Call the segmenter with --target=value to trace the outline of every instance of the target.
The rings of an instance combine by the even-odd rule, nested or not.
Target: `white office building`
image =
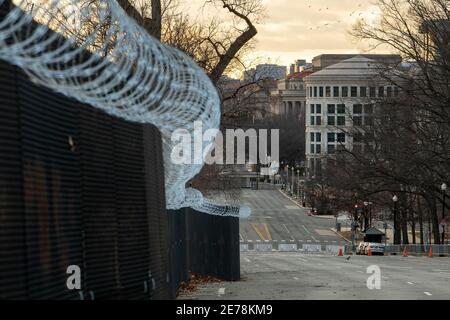
[[[353,149],[358,146],[357,138],[353,135],[348,135],[349,129],[359,126],[370,125],[373,121],[374,104],[382,98],[398,95],[398,89],[387,84],[387,81],[379,77],[380,65],[376,61],[361,56],[357,56],[327,67],[304,78],[307,93],[306,102],[306,158],[310,179],[320,175],[324,159],[328,154],[332,154],[341,148]]]

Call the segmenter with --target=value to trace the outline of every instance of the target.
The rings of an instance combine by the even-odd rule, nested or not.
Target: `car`
[[[369,247],[370,249],[372,254],[375,254],[384,255],[385,249],[384,245],[380,243],[368,243],[365,247],[365,254],[368,254]]]
[[[356,247],[355,253],[357,254],[355,255],[359,255],[364,254],[364,247],[366,243],[364,242],[360,242]]]

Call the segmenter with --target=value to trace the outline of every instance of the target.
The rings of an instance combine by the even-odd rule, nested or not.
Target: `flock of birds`
[[[308,31],[321,29],[329,27],[334,25],[338,25],[344,22],[340,19],[333,22],[325,22],[324,24],[315,26],[311,26],[307,28]],[[367,11],[363,11],[362,8],[362,4],[359,4],[357,9],[354,10],[347,15],[350,17],[362,17],[368,13]],[[319,13],[320,12],[326,12],[330,10],[329,6],[324,8],[322,7],[317,9]],[[315,9],[313,5],[309,4],[308,7],[310,9]],[[375,15],[378,13],[374,11],[371,11],[370,13],[371,15]]]

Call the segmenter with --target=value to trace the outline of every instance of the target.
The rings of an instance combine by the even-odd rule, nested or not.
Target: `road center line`
[[[220,288],[219,287],[218,292],[219,297],[220,295],[224,295],[225,293],[225,288]]]
[[[413,285],[415,284],[411,282],[407,282],[408,284]]]
[[[428,296],[432,296],[432,294],[428,292],[424,292],[424,294],[426,294]]]

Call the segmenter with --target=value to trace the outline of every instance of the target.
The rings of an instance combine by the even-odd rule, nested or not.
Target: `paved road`
[[[241,254],[241,267],[242,281],[233,283],[227,282],[210,284],[202,287],[192,294],[180,297],[180,299],[207,299],[216,300],[247,299],[311,299],[404,299],[408,300],[419,299],[450,299],[450,258],[405,257],[395,256],[353,256],[348,260],[344,257],[340,257],[324,254],[310,254],[295,252],[289,253],[277,252],[263,253],[247,252]],[[366,282],[369,276],[366,268],[371,265],[378,265],[381,272],[381,289],[368,290]]]
[[[271,240],[284,240],[288,241],[293,240],[301,242],[319,242],[327,244],[344,244],[345,241],[329,229],[335,225],[335,220],[308,216],[306,209],[301,208],[279,191],[275,189],[267,190],[242,190],[242,202],[248,204],[252,209],[252,214],[250,218],[240,220],[240,237],[242,241]]]

